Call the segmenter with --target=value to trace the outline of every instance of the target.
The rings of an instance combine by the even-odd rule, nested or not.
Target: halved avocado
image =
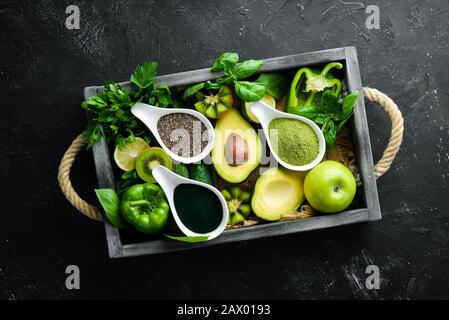
[[[215,142],[211,154],[214,167],[220,177],[229,182],[234,183],[239,183],[245,180],[249,175],[260,163],[262,152],[262,146],[258,136],[254,129],[240,114],[235,108],[229,108],[228,110],[220,114],[220,117],[215,126]]]
[[[279,167],[266,170],[258,179],[256,183],[251,205],[254,212],[259,218],[269,221],[276,221],[282,219],[284,215],[294,212],[305,199],[303,185],[305,174],[301,172],[292,171]]]

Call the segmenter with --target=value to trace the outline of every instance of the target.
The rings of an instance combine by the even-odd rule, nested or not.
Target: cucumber
[[[189,173],[188,169],[186,165],[182,163],[178,163],[173,165],[173,172],[174,172],[179,175],[186,178],[189,178]]]
[[[201,162],[197,164],[192,164],[190,172],[190,178],[197,181],[205,183],[211,185],[213,185],[213,181],[212,176],[210,169],[207,165],[202,162]]]

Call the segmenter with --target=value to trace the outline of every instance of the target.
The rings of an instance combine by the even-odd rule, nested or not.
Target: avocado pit
[[[249,147],[248,144],[242,137],[235,133],[231,133],[227,139],[225,146],[225,158],[228,165],[233,166],[239,166],[245,164],[248,160],[248,151]]]

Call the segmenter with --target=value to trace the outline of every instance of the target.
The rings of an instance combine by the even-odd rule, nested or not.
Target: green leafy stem
[[[289,108],[289,112],[298,115],[303,116],[322,126],[321,129],[326,141],[327,148],[331,149],[336,140],[337,134],[344,125],[349,119],[353,113],[356,100],[360,94],[359,91],[346,95],[341,103],[336,94],[329,90],[325,90],[321,98],[321,103],[318,105],[309,105]]]

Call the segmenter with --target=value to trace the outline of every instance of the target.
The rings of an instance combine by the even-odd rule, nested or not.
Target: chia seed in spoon
[[[208,143],[209,139],[206,126],[200,119],[192,115],[184,113],[173,113],[162,116],[157,123],[157,128],[160,138],[171,151],[176,154],[183,157],[193,157],[199,154],[204,150]]]

